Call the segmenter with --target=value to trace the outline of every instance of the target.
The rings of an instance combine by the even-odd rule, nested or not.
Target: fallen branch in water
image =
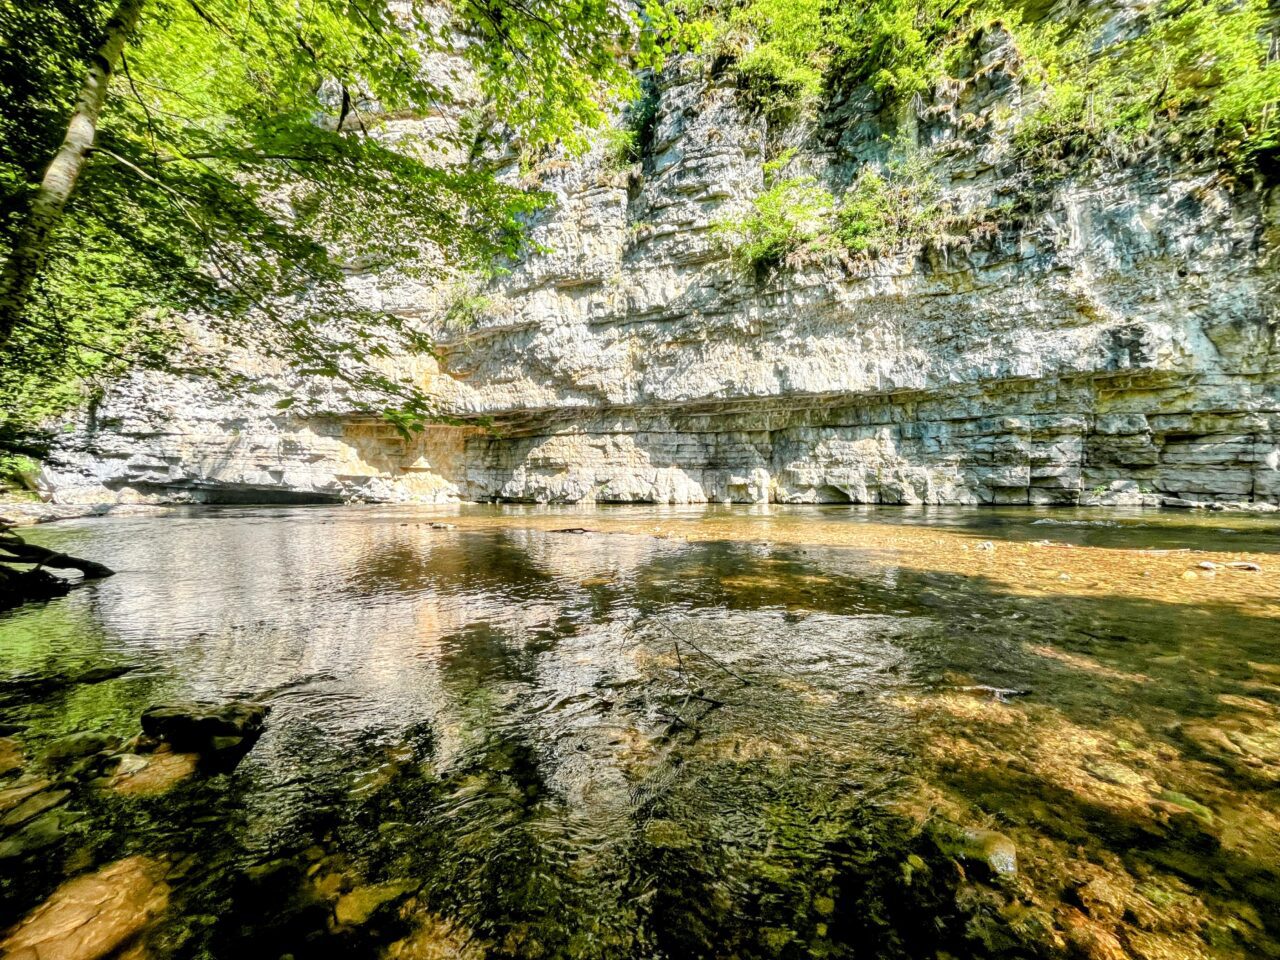
[[[746,686],[752,685],[752,681],[741,675],[686,637],[682,637],[663,621],[659,619],[658,624],[669,633],[675,640],[677,644],[676,650],[677,656],[683,671],[683,661],[681,657],[678,644],[682,641],[686,643],[697,652],[710,661],[717,667],[728,675],[733,677]]]
[[[684,661],[680,649],[680,642],[679,638],[673,638],[674,649],[678,664],[678,672],[682,682],[686,688],[686,704],[690,698],[707,703],[713,707],[723,706],[724,702],[707,696],[702,693],[701,678],[694,677],[700,684],[696,689],[691,687],[687,678]]]
[[[985,693],[991,695],[997,702],[1006,703],[1009,697],[1030,695],[1030,690],[1002,688],[986,685],[968,685],[951,688],[959,692],[978,693]]]
[[[663,716],[669,717],[670,726],[668,733],[681,727],[691,732],[695,739],[701,735],[701,722],[713,711],[725,704],[715,699],[688,692],[678,708],[665,709],[659,708]],[[695,699],[703,702],[707,705],[696,717],[692,722],[686,720],[681,711],[688,706],[691,699]]]
[[[87,580],[112,576],[114,571],[101,564],[75,557],[25,542],[6,525],[0,523],[0,609],[8,609],[27,602],[53,599],[68,594],[71,585],[67,580],[49,573],[44,568],[79,570]],[[26,570],[14,569],[13,564],[32,565],[33,569]]]
[[[97,562],[82,559],[25,542],[18,535],[6,530],[0,530],[0,562],[34,564],[38,567],[51,567],[55,569],[68,569],[80,571],[87,578],[102,578],[114,575],[113,570]]]

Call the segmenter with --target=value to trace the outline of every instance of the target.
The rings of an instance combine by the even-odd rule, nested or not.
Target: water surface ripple
[[[559,957],[572,958],[1065,956],[1179,958],[1280,956],[1280,631],[1276,594],[1280,525],[1266,518],[1074,511],[628,508],[580,510],[457,508],[195,508],[164,517],[96,519],[37,528],[31,539],[104,562],[120,572],[65,599],[0,615],[0,726],[24,754],[0,787],[64,775],[45,756],[70,734],[89,730],[134,737],[144,708],[169,699],[254,699],[273,708],[265,735],[232,773],[201,773],[155,795],[123,796],[101,782],[67,781],[69,820],[56,846],[0,857],[0,929],[16,922],[71,878],[136,855],[155,867],[168,899],[133,945],[153,957]],[[126,671],[108,680],[74,682],[105,665]],[[1016,848],[1017,871],[1000,868],[1001,844]]]

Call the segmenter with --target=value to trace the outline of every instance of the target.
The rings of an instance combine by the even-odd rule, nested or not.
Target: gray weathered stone
[[[385,424],[345,415],[307,419],[274,408],[290,378],[263,358],[242,358],[260,388],[247,397],[227,397],[208,383],[137,373],[112,388],[43,479],[59,501],[305,497],[341,499],[705,502],[1042,503],[1280,502],[1280,339],[1276,308],[1279,191],[1230,184],[1212,171],[1155,158],[1108,172],[1085,171],[1037,197],[1036,213],[984,236],[864,261],[795,267],[761,279],[736,270],[711,233],[716,221],[745,208],[764,182],[763,163],[793,134],[769,130],[729,82],[686,57],[663,73],[652,152],[643,165],[619,172],[600,147],[582,159],[549,164],[539,183],[558,200],[533,231],[543,247],[485,290],[492,306],[473,329],[457,332],[439,326],[441,364],[421,358],[403,364],[462,418],[492,418],[494,426],[438,426],[407,442]],[[938,90],[923,102],[914,129],[937,178],[957,207],[975,212],[999,203],[1011,189],[1007,118],[1023,105],[1017,82],[1001,69],[998,37],[982,53],[991,68],[983,92]],[[862,163],[883,160],[883,120],[863,90],[823,118],[832,136],[808,138],[796,161],[840,192]],[[357,276],[352,296],[439,323],[441,291],[391,277]]]

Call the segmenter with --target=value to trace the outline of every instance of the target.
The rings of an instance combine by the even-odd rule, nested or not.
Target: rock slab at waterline
[[[341,412],[307,419],[274,406],[295,384],[264,360],[245,361],[256,385],[248,397],[230,397],[211,384],[139,374],[111,388],[45,481],[60,500],[343,498],[395,501],[1009,503],[1280,502],[1280,341],[1277,337],[1277,192],[1161,156],[1101,165],[1051,187],[1027,188],[1009,154],[1006,115],[1020,104],[1017,82],[1002,71],[998,46],[989,53],[986,80],[949,97],[936,91],[906,126],[957,208],[977,212],[1029,195],[1032,211],[983,238],[850,264],[788,268],[757,278],[736,269],[713,235],[715,222],[745,208],[764,185],[764,163],[795,140],[798,162],[839,191],[863,163],[885,155],[883,111],[856,95],[832,107],[808,133],[767,128],[729,81],[695,60],[681,61],[661,77],[654,135],[643,164],[619,171],[600,146],[584,158],[543,165],[538,182],[557,199],[534,231],[543,249],[489,286],[475,326],[449,331],[441,320],[453,292],[400,277],[355,276],[353,297],[436,326],[441,358],[402,364],[465,421],[404,441],[388,426]]]

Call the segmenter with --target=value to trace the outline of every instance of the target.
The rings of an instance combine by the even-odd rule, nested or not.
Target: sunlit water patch
[[[6,942],[11,951],[49,931],[70,901],[109,949],[156,957],[917,957],[921,956],[1254,957],[1280,954],[1280,626],[1275,605],[1280,538],[1268,518],[1096,512],[680,509],[546,510],[473,507],[447,513],[385,508],[179,510],[167,518],[99,519],[38,529],[31,538],[115,566],[119,575],[0,619],[0,927],[28,919]],[[245,700],[271,707],[265,734],[230,773],[152,760],[148,780],[116,774],[148,706],[177,699]],[[114,923],[96,890],[119,890],[131,919]],[[99,759],[82,756],[87,734],[101,734]]]

